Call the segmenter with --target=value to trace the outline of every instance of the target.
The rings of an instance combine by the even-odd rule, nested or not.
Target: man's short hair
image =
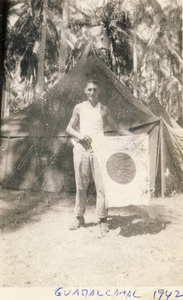
[[[98,85],[99,88],[100,86],[100,84],[98,80],[94,79],[90,79],[86,81],[86,87],[87,85],[87,84],[92,83]]]

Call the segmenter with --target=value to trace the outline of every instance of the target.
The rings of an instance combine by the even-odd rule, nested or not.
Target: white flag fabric
[[[147,134],[141,134],[143,135],[125,136],[103,137],[99,139],[95,139],[92,143],[92,147],[100,167],[106,199],[109,207],[121,207],[131,205],[140,205],[149,203],[150,195],[149,170],[149,140]]]

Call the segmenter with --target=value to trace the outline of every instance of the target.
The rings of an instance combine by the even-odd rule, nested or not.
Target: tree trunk
[[[7,91],[6,93],[6,88],[4,87],[2,87],[2,91],[1,98],[2,96],[1,100],[2,98],[1,105],[1,118],[3,118],[7,116],[6,113],[6,103],[7,99],[6,95]]]
[[[182,119],[181,123],[182,129],[183,127],[183,91],[182,94],[182,101],[181,105],[182,103],[181,112],[181,121]],[[182,20],[182,54],[181,52],[182,56],[182,60],[183,58],[183,17]],[[182,78],[182,86],[183,84],[183,66],[181,66]],[[182,10],[183,8],[183,1],[182,3]]]
[[[137,96],[137,39],[136,34],[134,34],[134,38],[133,53],[133,67],[134,73],[133,88],[133,93],[136,98]]]
[[[112,41],[110,45],[110,50],[111,64],[111,69],[116,75],[116,58],[114,52],[113,45]]]
[[[6,93],[5,82],[4,84],[5,78],[4,62],[5,54],[5,43],[7,26],[8,18],[8,11],[10,7],[10,4],[4,2],[7,2],[5,1],[0,1],[0,105],[2,104],[1,109],[0,107],[1,115],[2,117],[7,116],[6,113],[7,113],[5,108],[8,104],[4,102],[8,100],[5,94]]]
[[[59,62],[59,78],[61,78],[64,76],[65,72],[65,63],[67,56],[67,31],[69,20],[69,0],[63,0],[63,10],[62,14],[61,31],[61,38],[60,45]]]
[[[40,45],[39,49],[38,58],[38,68],[37,87],[37,91],[38,97],[41,97],[44,90],[44,64],[45,58],[46,40],[46,35],[47,19],[48,1],[49,0],[43,0],[43,13],[42,28]]]
[[[10,81],[7,73],[6,75],[6,79],[3,87],[2,94],[2,105],[1,116],[2,118],[7,117],[10,115],[10,106],[9,102],[10,98]]]

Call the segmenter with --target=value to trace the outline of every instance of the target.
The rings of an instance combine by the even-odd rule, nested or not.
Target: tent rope
[[[15,169],[11,176],[6,179],[2,186],[2,188],[4,188],[6,183],[12,178],[17,170],[19,171],[22,167],[26,161],[28,157],[34,148],[35,144],[37,143],[40,138],[39,136],[34,143],[30,148],[26,154],[22,159],[18,166]],[[8,141],[7,153],[8,153],[9,143]],[[6,165],[6,171],[7,169],[7,163]],[[10,138],[8,138],[9,140],[10,142]]]
[[[68,181],[66,180],[70,178],[70,174],[72,172],[69,172],[69,174],[65,177],[62,187],[60,188],[55,192],[53,197],[49,200],[48,205],[50,205],[52,201],[54,201],[58,194],[63,191],[63,190],[65,186],[65,182]]]
[[[43,173],[45,173],[48,167],[50,166],[53,161],[57,156],[62,145],[62,143],[61,143],[55,152],[54,152],[49,161],[46,165],[42,170],[38,176],[34,179],[34,183],[38,182],[37,181]]]
[[[96,188],[94,188],[89,196],[86,201],[88,203],[94,192],[95,192]]]
[[[0,150],[6,150],[6,146],[8,146],[9,142],[9,138],[11,137],[7,137],[6,141],[1,145]]]
[[[53,197],[49,200],[48,205],[51,205],[51,202],[54,201],[58,194],[63,191],[65,184],[65,183],[69,178],[70,180],[70,173],[69,171],[69,176],[68,174],[64,180],[64,182],[62,186],[62,187],[55,192]],[[95,191],[97,189],[95,188],[94,188],[89,196],[86,201],[87,204]]]
[[[27,160],[29,156],[33,150],[40,139],[40,137],[37,137],[35,141],[31,146],[30,148],[22,159],[17,167],[17,170],[20,170],[23,166]]]

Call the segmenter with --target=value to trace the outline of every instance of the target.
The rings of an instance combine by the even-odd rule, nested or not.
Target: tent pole
[[[164,198],[165,196],[165,164],[164,147],[164,143],[163,126],[163,120],[161,120],[160,123],[160,133],[161,149],[161,197]]]

